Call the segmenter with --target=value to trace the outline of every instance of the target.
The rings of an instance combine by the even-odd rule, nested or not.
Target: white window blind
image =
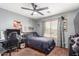
[[[46,37],[50,37],[57,38],[57,30],[58,20],[54,20],[52,21],[46,21],[44,24],[45,27],[43,28],[45,29],[44,32],[44,36]]]

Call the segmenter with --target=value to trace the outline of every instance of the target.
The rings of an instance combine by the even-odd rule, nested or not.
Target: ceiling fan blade
[[[34,3],[31,3],[31,4],[34,10],[35,6]]]
[[[33,11],[31,15],[35,14],[34,13],[34,11]]]
[[[34,10],[28,8],[22,7],[21,6],[22,9],[34,11]]]
[[[38,13],[42,15],[44,15],[44,14],[38,11],[35,11]]]
[[[40,11],[48,9],[48,7],[43,7],[45,8],[40,8],[36,10],[39,11]]]

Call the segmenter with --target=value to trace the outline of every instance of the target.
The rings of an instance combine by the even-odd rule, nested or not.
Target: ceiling
[[[79,8],[79,3],[35,3],[38,7],[36,8],[48,7],[48,9],[40,11],[41,12],[45,15],[41,15],[37,13],[36,13],[33,15],[30,14],[34,11],[32,11],[21,9],[21,7],[25,7],[28,8],[33,9],[31,4],[29,3],[0,3],[0,8],[2,8],[16,13],[23,15],[32,19],[37,19],[46,17],[57,14],[70,11],[75,10]]]

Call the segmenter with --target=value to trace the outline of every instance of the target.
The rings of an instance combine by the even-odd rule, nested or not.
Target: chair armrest
[[[5,42],[2,42],[2,47],[5,48],[7,47],[7,41],[3,41]]]
[[[8,43],[6,42],[8,41],[6,41],[2,42],[3,45]]]

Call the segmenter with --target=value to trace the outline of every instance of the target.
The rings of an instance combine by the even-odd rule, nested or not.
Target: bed
[[[54,50],[55,44],[55,43],[53,39],[51,38],[45,37],[38,35],[36,32],[32,32],[28,34],[24,37],[26,37],[25,41],[27,46],[31,47],[40,51],[45,52],[43,53],[48,54],[53,48]]]

